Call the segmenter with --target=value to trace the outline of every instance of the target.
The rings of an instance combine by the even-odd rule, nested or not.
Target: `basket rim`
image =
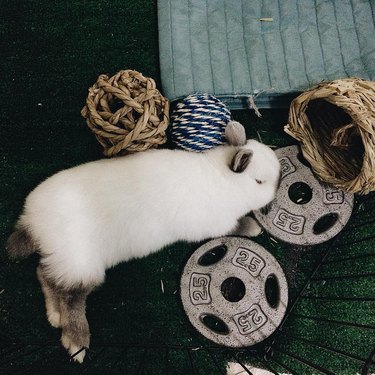
[[[301,142],[301,147],[303,155],[310,163],[315,173],[326,182],[331,183],[343,189],[356,193],[366,194],[375,189],[375,82],[367,81],[357,78],[349,78],[327,82],[323,82],[313,87],[300,95],[292,101],[289,113],[288,123],[284,128],[285,132]],[[323,150],[314,138],[314,131],[311,122],[306,113],[309,103],[313,100],[318,100],[319,98],[340,108],[351,117],[361,139],[364,149],[361,167],[357,176],[350,180],[345,180],[335,177],[335,173],[325,161],[325,154],[328,150]]]

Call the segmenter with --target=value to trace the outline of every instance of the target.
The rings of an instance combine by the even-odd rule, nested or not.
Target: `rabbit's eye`
[[[256,181],[258,184],[262,184],[263,182],[263,181],[256,179]]]

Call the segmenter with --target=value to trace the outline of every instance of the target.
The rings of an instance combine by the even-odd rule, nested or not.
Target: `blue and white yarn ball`
[[[226,143],[225,134],[225,128],[230,120],[231,114],[225,104],[215,97],[209,94],[204,93],[202,94],[194,94],[187,97],[181,102],[177,104],[176,108],[173,112],[171,117],[170,134],[171,141],[177,148],[197,152],[202,152],[219,145]]]

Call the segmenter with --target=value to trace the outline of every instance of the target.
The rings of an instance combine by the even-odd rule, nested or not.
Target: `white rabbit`
[[[233,145],[243,142],[243,146],[221,146],[204,153],[194,153],[178,150],[152,150],[119,158],[92,162],[60,172],[49,178],[34,189],[26,199],[23,212],[7,245],[10,256],[25,256],[35,251],[41,255],[37,272],[45,297],[47,316],[52,326],[62,328],[62,345],[73,355],[75,360],[82,362],[90,339],[89,327],[85,316],[86,296],[104,281],[106,269],[133,258],[145,256],[179,240],[194,241],[235,233],[241,218],[251,211],[261,208],[273,200],[278,184],[280,166],[275,153],[268,147],[254,140],[236,141],[237,128],[228,125],[227,137]]]

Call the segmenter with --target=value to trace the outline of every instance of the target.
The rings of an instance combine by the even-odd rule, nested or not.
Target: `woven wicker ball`
[[[342,189],[353,193],[366,194],[375,189],[375,82],[367,81],[356,78],[350,78],[328,82],[324,82],[303,93],[292,101],[290,109],[288,123],[283,130],[301,142],[302,155],[310,164],[313,170],[322,180]]]
[[[201,152],[222,144],[226,143],[225,134],[225,128],[230,120],[231,113],[224,104],[217,98],[207,93],[190,95],[180,102],[177,105],[171,116],[170,135],[171,140],[176,148],[197,152]]]
[[[120,155],[137,151],[143,151],[166,142],[166,130],[169,123],[169,101],[163,97],[157,89],[153,79],[145,77],[139,72],[131,70],[122,70],[110,78],[106,75],[100,75],[96,83],[90,88],[85,107],[81,111],[82,116],[86,119],[87,124],[103,147],[105,156]]]

